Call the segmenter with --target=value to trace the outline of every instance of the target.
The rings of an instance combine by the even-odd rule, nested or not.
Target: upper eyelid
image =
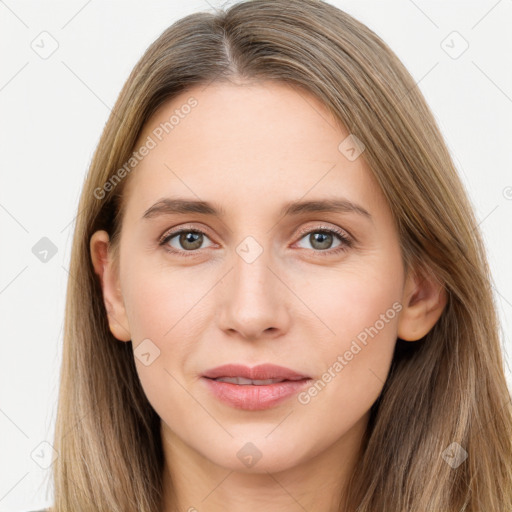
[[[347,229],[332,225],[330,226],[325,223],[321,223],[321,225],[311,226],[299,229],[296,233],[300,235],[305,234],[312,232],[319,231],[330,231],[339,234],[338,231],[345,235],[348,238],[355,240],[351,233]]]
[[[198,228],[191,225],[186,224],[184,225],[180,225],[177,227],[170,228],[165,231],[158,239],[161,243],[163,241],[168,237],[176,235],[184,231],[191,231],[201,232],[209,236],[209,229],[202,227]]]

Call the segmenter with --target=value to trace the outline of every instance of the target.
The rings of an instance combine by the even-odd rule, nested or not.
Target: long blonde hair
[[[95,230],[106,229],[117,244],[122,217],[122,195],[128,176],[112,187],[105,187],[129,159],[142,128],[159,106],[191,86],[226,80],[273,80],[306,90],[318,97],[341,124],[365,144],[363,157],[383,190],[398,226],[404,262],[419,273],[431,273],[444,285],[449,299],[440,320],[422,340],[411,344],[398,339],[391,369],[377,402],[373,405],[361,457],[353,473],[342,512],[502,512],[512,510],[512,424],[511,397],[505,379],[490,273],[475,217],[439,129],[419,89],[399,59],[373,31],[344,12],[319,0],[254,0],[237,3],[224,12],[191,14],[173,24],[149,47],[131,73],[106,124],[83,187],[73,241],[67,297],[62,368],[54,445],[60,456],[53,465],[54,511],[161,512],[163,455],[160,436],[160,419],[146,398],[136,372],[131,344],[118,342],[109,331],[100,284],[91,264],[89,241]],[[467,453],[467,459],[457,467],[448,463],[446,453]]]

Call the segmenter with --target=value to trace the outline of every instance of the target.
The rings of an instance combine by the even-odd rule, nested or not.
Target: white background
[[[45,489],[50,470],[41,469],[30,456],[41,442],[53,440],[61,351],[64,303],[73,223],[83,179],[107,117],[131,69],[149,45],[170,24],[184,15],[222,5],[220,0],[138,1],[88,0],[44,1],[0,0],[0,42],[2,47],[0,73],[0,130],[1,150],[0,218],[1,226],[0,277],[1,345],[0,368],[0,511],[27,511],[49,505],[53,498]],[[330,0],[334,4],[366,24],[388,43],[412,74],[434,112],[474,206],[488,248],[507,359],[511,353],[512,273],[510,268],[512,204],[512,30],[512,0],[447,1],[405,0],[382,1]],[[31,248],[44,236],[56,245],[58,253],[45,264],[35,257]],[[39,43],[44,30],[58,42],[58,49],[45,60],[30,47]],[[452,46],[452,53],[462,48],[462,40],[452,32],[457,31],[470,45],[456,60],[445,52],[446,45]],[[507,362],[507,377],[512,385],[512,376]]]

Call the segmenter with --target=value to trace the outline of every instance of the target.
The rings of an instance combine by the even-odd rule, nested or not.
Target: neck
[[[295,512],[303,510],[314,510],[318,512],[345,512],[341,507],[348,483],[361,452],[361,446],[369,415],[365,415],[362,419],[340,438],[326,449],[290,467],[279,467],[274,471],[265,470],[256,471],[257,465],[251,470],[242,471],[218,465],[203,456],[176,436],[162,420],[162,437],[165,460],[163,476],[164,496],[162,512],[245,512]]]

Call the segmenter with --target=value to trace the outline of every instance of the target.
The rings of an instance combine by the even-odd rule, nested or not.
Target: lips
[[[242,385],[249,384],[247,380],[254,381],[257,386],[259,381],[270,381],[281,382],[287,380],[294,381],[311,378],[307,375],[301,374],[288,368],[271,364],[263,364],[252,367],[236,364],[226,364],[206,371],[202,376],[212,379],[229,379],[238,378],[241,382],[235,382]]]
[[[242,385],[268,385],[277,383],[282,382],[287,379],[274,379],[256,380],[248,379],[241,377],[219,377],[213,380],[220,382],[225,382],[233,384]]]
[[[207,371],[202,377],[207,389],[219,400],[232,407],[249,411],[259,411],[274,407],[295,395],[308,385],[311,377],[294,371],[285,367],[268,364],[259,365],[251,368],[243,365],[232,364],[217,367]]]

